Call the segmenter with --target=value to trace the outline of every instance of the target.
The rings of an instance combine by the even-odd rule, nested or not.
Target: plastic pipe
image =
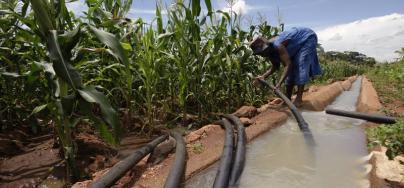
[[[225,130],[225,139],[222,157],[221,156],[219,167],[215,178],[213,187],[216,188],[225,188],[227,187],[229,183],[230,173],[232,165],[233,159],[233,146],[234,148],[233,140],[234,142],[233,128],[229,121],[227,119],[223,118],[222,119],[221,124],[224,126]]]
[[[274,91],[275,94],[279,97],[285,102],[292,112],[295,118],[298,123],[299,127],[302,131],[310,131],[307,123],[303,118],[301,114],[293,103],[278,89],[273,86],[267,82],[263,80],[259,79],[260,82]]]
[[[176,132],[172,132],[170,135],[176,140],[176,145],[175,160],[171,168],[163,188],[176,188],[183,187],[182,183],[185,177],[186,161],[186,153],[187,153],[184,139],[180,133]]]
[[[381,115],[375,115],[357,112],[348,111],[335,109],[329,108],[328,108],[325,110],[327,114],[329,114],[347,117],[365,120],[376,123],[392,124],[396,123],[396,122],[395,118]]]
[[[111,187],[118,180],[130,169],[135,165],[143,158],[153,150],[158,144],[162,142],[168,138],[168,135],[164,135],[155,139],[144,146],[137,150],[132,154],[116,164],[102,177],[93,183],[88,187],[93,188],[102,188]]]
[[[306,141],[310,145],[315,145],[315,143],[314,139],[310,130],[307,122],[305,121],[300,112],[296,107],[280,90],[276,88],[272,85],[265,81],[261,79],[259,79],[260,83],[268,87],[272,90],[274,91],[274,93],[284,101],[290,109],[297,122],[300,129],[302,131]]]
[[[229,185],[230,188],[235,188],[239,187],[240,178],[244,169],[246,158],[246,137],[245,128],[239,118],[234,115],[230,114],[229,115],[225,115],[223,116],[231,121],[237,128],[237,143],[235,155],[233,168],[231,169]]]

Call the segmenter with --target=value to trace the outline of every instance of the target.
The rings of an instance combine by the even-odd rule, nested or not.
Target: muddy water
[[[300,187],[336,188],[345,187],[343,188],[369,187],[369,183],[365,175],[369,169],[365,159],[367,155],[366,142],[366,138],[363,129],[360,128],[361,120],[339,117],[325,114],[325,112],[302,112],[303,116],[308,123],[312,132],[317,145],[314,147],[309,147],[305,142],[303,137],[298,128],[296,121],[291,118],[283,125],[258,138],[248,145],[246,166],[241,179],[240,187],[275,187],[279,188]],[[356,101],[359,94],[360,84],[360,78],[353,85],[350,91],[346,91],[341,94],[330,107],[345,110],[355,110]],[[214,165],[198,175],[190,179],[187,183],[187,187],[212,187],[216,171],[216,166]]]

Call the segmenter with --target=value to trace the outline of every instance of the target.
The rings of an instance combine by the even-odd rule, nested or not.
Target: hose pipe
[[[288,106],[297,122],[300,129],[302,131],[306,141],[310,145],[315,145],[315,143],[314,139],[310,130],[307,122],[305,121],[300,112],[296,107],[280,90],[276,88],[272,85],[265,81],[266,80],[259,79],[260,83],[268,87],[272,90],[273,90],[275,94],[283,100],[287,105]]]
[[[180,133],[176,132],[171,132],[170,134],[176,141],[176,145],[175,160],[171,168],[163,188],[176,188],[183,187],[182,183],[185,177],[186,161],[186,153],[187,155],[186,147],[184,139]]]
[[[275,94],[279,97],[285,102],[292,112],[295,118],[298,123],[299,127],[302,131],[310,131],[307,123],[303,118],[301,114],[293,103],[278,89],[276,88],[272,85],[265,81],[261,79],[259,79],[260,83],[268,87],[272,90],[273,90]]]
[[[365,113],[356,112],[341,110],[329,108],[328,108],[325,110],[327,114],[331,114],[334,115],[347,117],[365,120],[376,123],[392,124],[396,123],[396,119],[392,117],[380,115],[367,114]]]
[[[234,139],[233,128],[229,121],[227,119],[223,118],[222,119],[221,124],[224,126],[225,130],[225,139],[224,144],[223,153],[221,157],[219,167],[215,178],[213,187],[216,188],[225,188],[228,186],[229,182],[231,168],[233,160],[233,151],[234,143],[233,145]]]
[[[137,150],[132,154],[116,164],[102,177],[93,183],[88,187],[92,188],[102,188],[111,187],[118,180],[130,169],[135,165],[143,158],[148,154],[159,144],[168,138],[168,135],[163,135],[159,137],[150,142],[144,146]]]
[[[234,188],[240,187],[239,186],[240,178],[244,169],[245,165],[246,157],[246,137],[245,128],[239,118],[234,115],[230,114],[229,115],[225,115],[223,116],[231,121],[237,128],[237,142],[233,168],[231,169],[229,187]]]

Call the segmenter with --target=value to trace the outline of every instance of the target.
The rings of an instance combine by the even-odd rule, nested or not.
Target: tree
[[[396,50],[395,53],[397,53],[399,55],[398,60],[400,61],[404,61],[404,48],[399,49],[401,50]]]

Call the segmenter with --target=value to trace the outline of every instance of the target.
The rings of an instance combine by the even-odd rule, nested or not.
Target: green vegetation
[[[1,26],[2,35],[1,42],[1,75],[0,79],[2,90],[1,104],[4,110],[0,111],[2,130],[23,124],[31,124],[39,119],[48,120],[49,106],[45,105],[54,99],[60,100],[66,97],[77,102],[92,101],[85,93],[105,94],[115,109],[121,109],[131,125],[134,113],[146,118],[142,120],[142,129],[152,130],[155,124],[180,118],[186,119],[188,114],[195,114],[202,118],[203,114],[219,112],[229,112],[242,104],[258,104],[262,99],[250,82],[253,77],[268,68],[269,63],[260,58],[251,56],[251,51],[246,47],[247,42],[257,33],[269,37],[281,31],[282,27],[270,27],[266,22],[252,27],[247,31],[241,30],[239,15],[213,10],[209,0],[204,1],[209,13],[202,15],[200,1],[191,1],[186,5],[179,1],[168,9],[167,25],[162,22],[161,6],[156,5],[156,19],[151,23],[145,23],[142,19],[132,20],[125,17],[131,5],[132,0],[85,1],[89,8],[84,17],[76,18],[73,13],[67,11],[64,1],[43,0],[39,1],[11,0],[2,3]],[[108,115],[105,107],[98,102],[103,117]],[[79,109],[73,106],[70,112],[76,116]],[[49,81],[59,80],[55,87]],[[53,91],[58,91],[61,96],[53,96]],[[117,124],[110,119],[109,124]],[[17,90],[21,95],[15,96]]]
[[[312,84],[320,84],[329,83],[333,81],[340,80],[350,76],[363,74],[369,66],[370,65],[353,64],[350,62],[337,60],[335,61],[324,60],[320,62],[322,70],[323,71],[321,75],[314,79],[314,83]]]
[[[325,52],[320,43],[317,47],[317,50],[319,59],[323,73],[318,77],[314,79],[314,84],[323,84],[331,82],[336,80],[340,80],[353,75],[359,75],[364,74],[369,67],[373,67],[376,63],[375,59],[367,56],[358,52],[347,51],[345,52],[337,52],[331,51]]]
[[[386,64],[379,64],[370,69],[366,72],[366,76],[371,80],[374,86],[377,91],[380,98],[382,104],[386,104],[391,103],[395,101],[404,101],[404,94],[403,96],[404,88],[404,60],[399,62]],[[398,114],[393,114],[393,112],[385,111],[389,114],[394,115],[400,115]]]
[[[379,98],[384,107],[382,111],[388,115],[397,117],[401,117],[395,125],[383,125],[373,128],[369,128],[367,131],[369,142],[369,148],[379,145],[387,147],[386,155],[391,159],[398,155],[404,154],[404,113],[399,113],[394,110],[395,104],[400,105],[404,104],[404,57],[402,53],[404,49],[401,49],[401,51],[397,51],[401,56],[400,60],[395,63],[383,64],[379,64],[370,69],[366,72],[366,76],[371,80],[379,96]],[[387,105],[393,105],[393,108],[389,107]]]
[[[370,148],[381,145],[386,147],[387,149],[386,154],[389,158],[390,160],[394,158],[395,156],[399,155],[404,154],[404,119],[400,119],[396,124],[390,125],[381,125],[377,127],[373,128],[367,129],[367,133],[369,141],[369,144],[368,144]]]
[[[75,136],[83,125],[91,125],[94,132],[113,145],[118,143],[123,130],[133,130],[143,133],[150,133],[155,130],[155,125],[188,123],[191,117],[197,116],[200,122],[206,121],[218,113],[231,111],[243,104],[260,104],[267,94],[253,87],[250,83],[255,76],[268,68],[269,63],[258,57],[253,57],[247,43],[255,34],[264,35],[269,38],[282,30],[282,26],[273,27],[264,22],[258,25],[253,25],[246,31],[241,28],[238,14],[213,10],[210,0],[204,0],[207,10],[207,14],[202,14],[200,0],[178,1],[167,9],[167,21],[163,22],[161,5],[156,4],[156,18],[150,23],[145,23],[140,17],[136,20],[127,19],[126,15],[132,5],[132,0],[105,0],[101,1],[85,0],[88,9],[84,17],[79,18],[67,10],[65,1],[45,0],[8,0],[1,2],[0,21],[0,105],[1,133],[21,127],[31,127],[33,134],[54,131],[73,181],[81,177],[75,161],[77,150]]]

